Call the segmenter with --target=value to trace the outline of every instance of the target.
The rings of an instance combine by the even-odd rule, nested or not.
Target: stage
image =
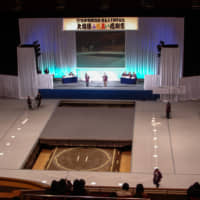
[[[120,83],[120,79],[119,81],[108,81],[107,86],[108,87],[104,87],[104,85],[103,81],[90,81],[89,86],[90,87],[86,87],[86,82],[82,80],[78,80],[78,82],[74,83],[62,83],[62,80],[57,79],[54,79],[53,84],[54,85],[53,88],[56,89],[87,89],[104,90],[111,90],[109,89],[118,90],[144,90],[144,80],[142,79],[137,82],[137,84],[128,84]]]
[[[68,83],[64,84],[61,80],[54,80],[53,89],[41,89],[39,90],[43,98],[52,99],[98,99],[131,100],[156,100],[160,97],[157,95],[153,94],[151,90],[144,90],[144,88],[143,81],[138,81],[137,84],[123,84],[119,82],[121,81],[108,81],[107,87],[104,87],[103,82],[104,81],[92,81],[89,83],[89,87],[86,87],[86,85],[85,81],[79,81],[76,83]]]

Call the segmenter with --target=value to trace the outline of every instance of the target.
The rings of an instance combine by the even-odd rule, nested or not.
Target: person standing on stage
[[[35,99],[36,101],[37,108],[39,108],[41,104],[41,101],[42,99],[40,94],[39,91]]]
[[[107,86],[108,77],[105,72],[103,76],[104,87],[108,87]]]
[[[160,182],[162,178],[162,174],[158,168],[156,168],[153,173],[153,183],[155,184],[157,188],[160,186]]]
[[[28,107],[31,111],[32,109],[32,101],[29,95],[27,98],[27,101]]]
[[[166,107],[166,118],[169,119],[170,119],[171,113],[171,106],[170,102],[167,102]]]
[[[86,87],[90,86],[89,85],[89,80],[90,78],[88,74],[86,73],[85,72],[85,77]]]
[[[132,76],[137,82],[137,76],[135,72],[134,71]]]

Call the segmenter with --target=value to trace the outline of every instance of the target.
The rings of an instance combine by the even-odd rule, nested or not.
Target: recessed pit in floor
[[[126,162],[123,165],[129,165],[128,170],[130,170],[131,151],[133,134],[134,114],[134,107],[135,105],[133,101],[81,101],[73,101],[67,100],[65,101],[61,101],[46,125],[40,137],[38,146],[39,152],[36,153],[40,155],[35,160],[37,163],[42,151],[50,150],[43,167],[43,169],[50,170],[61,170],[106,171],[123,171],[122,167],[122,162]],[[33,162],[28,168],[37,168]]]

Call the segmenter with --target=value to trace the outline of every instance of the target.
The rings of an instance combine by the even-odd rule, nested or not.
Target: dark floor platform
[[[81,146],[85,146],[120,147],[130,145],[132,144],[133,132],[134,109],[134,105],[135,105],[133,101],[118,101],[118,103],[115,101],[102,101],[101,103],[98,101],[90,102],[92,101],[83,101],[86,103],[81,102],[74,104],[70,102],[64,104],[62,103],[57,107],[52,116],[48,122],[42,133],[40,137],[40,143],[45,144],[54,145],[58,146],[59,145],[74,146],[78,145]]]

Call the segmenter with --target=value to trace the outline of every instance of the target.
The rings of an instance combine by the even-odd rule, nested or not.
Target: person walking
[[[40,93],[38,91],[38,93],[35,99],[36,101],[37,108],[39,108],[40,107],[42,98]]]
[[[32,110],[32,101],[29,95],[27,98],[27,103],[29,110]]]
[[[159,188],[161,179],[162,179],[162,174],[158,168],[156,168],[153,173],[153,183],[157,186],[155,187]]]
[[[166,107],[166,118],[169,119],[170,119],[171,115],[171,106],[170,102],[167,102]]]

